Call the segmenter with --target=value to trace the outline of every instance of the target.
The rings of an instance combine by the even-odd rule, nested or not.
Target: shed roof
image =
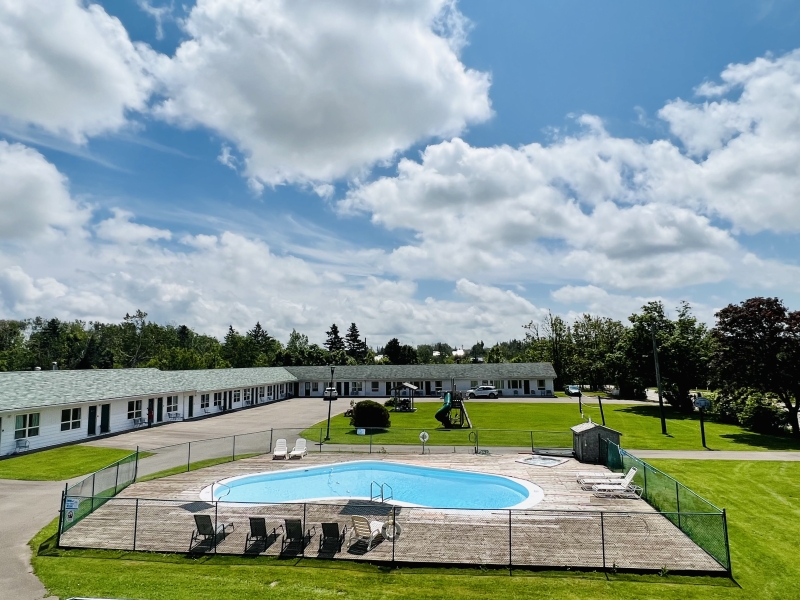
[[[571,427],[571,430],[576,433],[581,434],[596,428],[600,428],[622,435],[621,433],[617,431],[598,423],[592,421],[581,423],[575,426]]]
[[[477,364],[462,364],[391,365],[352,365],[335,367],[335,380],[382,380],[397,381],[467,379],[473,380],[496,379],[556,378],[556,373],[550,363],[489,363]],[[284,368],[299,380],[308,381],[329,381],[331,376],[330,366],[288,366]]]

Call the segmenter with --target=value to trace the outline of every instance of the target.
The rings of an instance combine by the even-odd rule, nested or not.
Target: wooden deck
[[[298,556],[420,563],[503,565],[550,567],[644,569],[679,571],[725,572],[723,568],[667,519],[641,500],[597,498],[577,485],[576,472],[604,468],[584,465],[572,460],[555,467],[536,467],[515,462],[516,455],[488,456],[455,454],[451,455],[393,455],[383,460],[505,475],[533,481],[544,490],[544,500],[530,511],[487,510],[475,511],[396,507],[384,504],[355,501],[326,504],[239,505],[221,502],[218,506],[199,500],[200,490],[218,480],[232,476],[297,467],[299,461],[274,461],[267,457],[255,457],[133,485],[62,535],[62,546],[173,552],[214,552],[211,542],[189,549],[195,514],[208,514],[219,523],[233,526],[217,541],[216,553]],[[403,534],[393,540],[382,539],[368,553],[365,544],[350,537],[353,514],[383,521],[393,509]],[[282,526],[286,518],[302,518],[310,535],[306,544],[283,547]],[[337,522],[349,532],[342,548],[318,548],[322,522]],[[251,516],[263,517],[273,534],[264,542],[244,546]],[[301,464],[320,465],[354,460],[352,456],[307,456]],[[369,460],[382,460],[374,455]]]

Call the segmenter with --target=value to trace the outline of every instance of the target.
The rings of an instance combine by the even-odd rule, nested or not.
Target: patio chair
[[[592,490],[594,485],[614,485],[616,486],[621,485],[626,487],[630,485],[637,471],[636,467],[632,467],[624,477],[620,479],[600,478],[582,479],[580,482],[582,489],[588,490]]]
[[[307,441],[303,438],[297,438],[295,445],[290,454],[290,458],[301,458],[307,454]]]
[[[249,517],[250,528],[250,532],[247,534],[245,544],[245,553],[251,545],[251,543],[260,542],[264,542],[265,548],[268,543],[271,536],[277,537],[277,532],[276,527],[272,529],[271,533],[268,533],[265,518],[261,517]]]
[[[337,552],[341,552],[347,530],[347,526],[345,524],[340,532],[339,525],[336,521],[331,523],[321,523],[322,532],[320,535],[319,548],[319,552],[321,552],[325,549],[330,549],[331,550],[335,548]]]
[[[211,546],[215,545],[218,537],[227,535],[228,530],[233,531],[234,528],[233,523],[225,524],[221,523],[214,527],[213,521],[210,515],[195,514],[194,518],[197,528],[193,531],[190,543],[190,550],[195,547],[196,542],[202,543],[209,542]]]
[[[588,471],[584,472],[578,472],[576,475],[576,481],[580,483],[583,479],[599,479],[612,481],[624,477],[626,473],[620,473],[609,471]]]
[[[16,439],[15,442],[15,448],[14,452],[17,453],[23,452],[30,449],[29,439]]]
[[[374,541],[379,537],[383,538],[382,530],[385,523],[378,521],[369,521],[366,517],[353,515],[352,521],[351,537],[355,537],[355,543],[362,541],[367,542],[367,551],[371,550]]]
[[[285,439],[278,439],[275,444],[275,447],[273,453],[273,459],[280,458],[287,458],[288,451],[287,444]]]
[[[631,485],[624,486],[617,484],[597,484],[592,487],[595,496],[605,498],[611,497],[628,498],[641,498],[643,489],[640,486],[631,484]]]
[[[305,546],[312,536],[311,529],[306,532],[303,531],[302,521],[299,519],[285,519],[284,535],[283,536],[281,548],[281,553],[282,555],[287,547],[294,544],[299,544],[301,551]]]

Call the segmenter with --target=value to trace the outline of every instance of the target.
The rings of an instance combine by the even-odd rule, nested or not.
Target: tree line
[[[551,362],[558,376],[556,387],[575,383],[590,391],[616,387],[622,399],[644,398],[647,388],[655,386],[654,341],[658,352],[662,387],[666,400],[677,410],[692,411],[692,389],[714,390],[712,415],[721,420],[739,423],[757,431],[779,432],[789,427],[800,438],[797,416],[800,403],[800,311],[789,311],[778,298],[754,298],[720,309],[713,329],[698,321],[687,302],[681,303],[671,316],[661,302],[649,302],[625,321],[585,314],[571,322],[551,313],[541,322],[530,322],[523,326],[524,337],[487,346],[480,340],[471,347],[458,349],[444,342],[411,346],[393,338],[374,350],[363,339],[356,324],[352,322],[343,337],[336,323],[327,330],[324,345],[311,344],[307,335],[293,330],[285,346],[258,323],[242,334],[231,326],[222,340],[195,331],[185,325],[163,325],[147,320],[147,313],[139,310],[116,323],[65,321],[54,319],[0,320],[0,371],[49,369],[54,362],[62,369],[155,367],[164,370],[266,366],[376,364],[419,364],[467,362]]]

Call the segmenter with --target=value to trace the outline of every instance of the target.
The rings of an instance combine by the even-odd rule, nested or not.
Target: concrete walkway
[[[0,597],[18,600],[39,600],[45,596],[45,588],[34,574],[30,563],[31,551],[27,544],[31,538],[58,514],[61,491],[64,487],[64,482],[0,480],[0,566]]]

